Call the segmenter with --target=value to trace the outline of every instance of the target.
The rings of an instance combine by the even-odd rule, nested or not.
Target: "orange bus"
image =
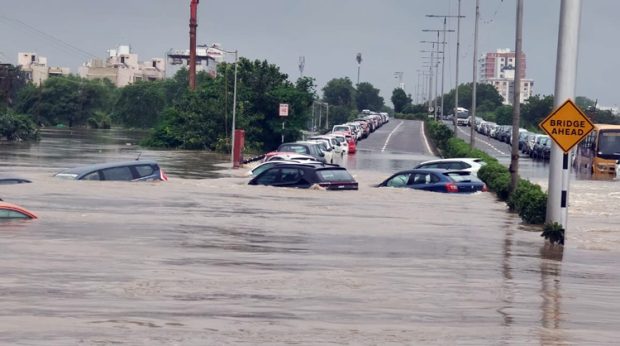
[[[590,174],[595,178],[615,178],[618,173],[618,165],[620,158],[620,125],[600,124],[594,124],[594,129],[583,141],[578,144],[573,163],[578,174]]]

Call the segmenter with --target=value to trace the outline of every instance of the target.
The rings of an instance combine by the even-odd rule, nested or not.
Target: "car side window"
[[[293,183],[299,180],[300,176],[301,176],[300,171],[299,169],[295,168],[282,168],[281,171],[281,182],[284,183]]]
[[[133,175],[129,167],[125,166],[121,166],[123,167],[118,167],[110,168],[102,170],[103,180],[120,181],[130,181],[134,179]]]
[[[391,187],[401,187],[406,186],[408,181],[409,181],[410,174],[399,174],[390,179],[387,183],[386,186]]]
[[[427,173],[416,173],[411,177],[409,185],[418,185],[427,184],[431,182],[431,174]]]
[[[0,219],[5,218],[18,218],[20,219],[27,218],[29,217],[19,212],[11,210],[0,210]]]
[[[150,165],[139,165],[134,167],[138,173],[139,177],[144,177],[148,176],[153,175],[155,171],[153,167]]]
[[[259,176],[256,181],[259,184],[264,185],[268,185],[273,183],[279,180],[280,173],[280,169],[276,168],[271,168]]]
[[[96,181],[101,180],[100,176],[99,171],[94,171],[84,176],[81,180],[89,180]]]

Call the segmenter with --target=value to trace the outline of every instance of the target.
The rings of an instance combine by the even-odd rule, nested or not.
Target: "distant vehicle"
[[[0,175],[0,185],[18,184],[27,183],[31,183],[32,181],[20,177],[8,175]]]
[[[32,212],[24,208],[17,205],[1,201],[0,202],[0,220],[9,219],[37,219],[37,216]]]
[[[488,191],[485,184],[469,172],[463,171],[448,171],[440,169],[413,169],[396,173],[378,185],[378,187],[386,187],[409,188],[428,191],[450,193],[471,193],[481,191]]]
[[[326,162],[325,155],[318,143],[302,142],[290,142],[288,143],[284,143],[279,146],[277,150],[279,152],[286,152],[307,155],[314,157],[317,161]]]
[[[583,141],[578,144],[575,158],[573,164],[579,173],[584,173],[591,174],[596,178],[614,178],[618,176],[620,157],[620,125],[598,124],[594,124],[594,129]]]
[[[157,162],[148,160],[133,160],[135,161],[112,162],[78,167],[66,170],[55,174],[55,177],[66,179],[77,180],[110,181],[166,181],[169,179]]]
[[[531,153],[530,152],[530,157],[534,159],[539,159],[548,160],[550,157],[551,142],[551,138],[546,135],[538,137],[536,142]]]
[[[284,161],[288,160],[305,161],[316,161],[316,158],[312,156],[303,154],[299,154],[288,152],[281,152],[273,151],[275,152],[270,152],[265,155],[263,162],[274,161]]]
[[[327,164],[311,164],[307,163],[297,164],[282,163],[271,167],[265,170],[250,181],[248,185],[267,185],[277,187],[310,188],[315,184],[327,190],[358,190],[358,184],[345,168],[339,166]]]
[[[467,109],[460,107],[457,108],[456,124],[459,126],[467,126],[469,119],[469,112]]]
[[[414,167],[415,169],[428,168],[433,168],[451,170],[455,170],[466,171],[476,175],[480,168],[487,164],[482,159],[478,158],[451,158],[447,159],[435,160],[423,162]]]

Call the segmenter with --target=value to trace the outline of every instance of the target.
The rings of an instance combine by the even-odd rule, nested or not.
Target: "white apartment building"
[[[65,67],[52,67],[48,66],[47,59],[46,57],[40,56],[36,53],[28,52],[18,52],[17,64],[25,74],[28,80],[38,86],[39,86],[50,77],[70,74],[70,69]]]
[[[117,48],[108,50],[108,56],[105,60],[99,59],[92,59],[79,68],[79,76],[90,80],[106,78],[118,87],[122,87],[142,80],[163,80],[165,77],[165,60],[162,58],[154,58],[144,62],[140,62],[137,54],[131,52],[130,46],[122,45]]]
[[[494,86],[502,97],[504,104],[512,105],[514,96],[515,84],[514,86],[515,68],[515,61],[516,53],[507,49],[499,49],[494,52],[490,52],[483,55],[479,58],[480,72],[480,82],[490,84]],[[520,102],[522,103],[533,95],[533,90],[534,80],[526,78],[526,58],[523,52],[521,58],[523,66],[521,73],[521,86]]]

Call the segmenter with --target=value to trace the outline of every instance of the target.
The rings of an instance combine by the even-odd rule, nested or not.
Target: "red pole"
[[[197,17],[197,7],[200,0],[191,0],[190,9],[190,25],[189,23],[190,30],[190,50],[189,73],[189,86],[190,90],[195,90],[196,70],[196,39]]]

